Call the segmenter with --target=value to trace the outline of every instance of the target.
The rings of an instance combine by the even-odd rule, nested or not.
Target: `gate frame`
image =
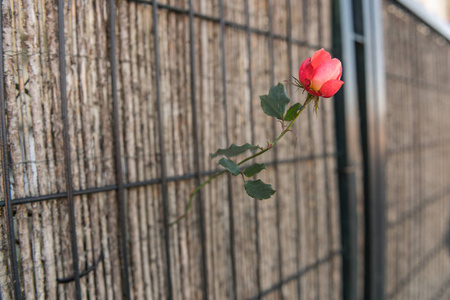
[[[386,102],[383,28],[381,8],[381,0],[335,0],[333,4],[333,50],[336,56],[341,58],[345,66],[344,80],[345,84],[342,92],[336,95],[335,106],[336,134],[338,157],[339,187],[341,215],[341,235],[343,251],[343,299],[357,300],[360,293],[367,299],[384,299],[385,231],[385,167],[386,147],[385,130]],[[358,291],[358,238],[357,205],[358,201],[363,201],[364,211],[364,291]],[[357,198],[355,172],[356,162],[354,157],[362,150],[363,163],[364,191],[362,199]],[[360,127],[360,132],[356,129]]]
[[[366,92],[360,98],[360,103],[364,102],[365,106],[361,105],[362,136],[366,137],[367,141],[365,147],[363,144],[364,172],[364,186],[365,250],[365,262],[364,299],[385,299],[385,257],[386,239],[385,235],[386,221],[385,205],[386,201],[386,133],[385,129],[386,113],[386,101],[384,47],[382,11],[382,0],[362,0],[363,29],[364,35],[364,52],[357,53],[357,59],[364,55],[364,69],[359,72],[360,74],[364,71]]]

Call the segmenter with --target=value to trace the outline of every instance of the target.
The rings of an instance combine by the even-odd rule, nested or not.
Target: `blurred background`
[[[443,21],[448,23],[450,20],[450,5],[448,1],[449,0],[417,0],[430,14],[441,19]]]
[[[2,2],[1,65],[4,80],[0,86],[1,108],[0,299],[450,299],[450,173],[449,30],[450,6],[448,1],[378,0],[153,0],[17,0]],[[288,135],[271,151],[255,160],[268,168],[257,176],[278,190],[270,200],[258,201],[247,196],[238,177],[221,176],[199,192],[188,217],[172,228],[167,224],[184,212],[191,190],[221,169],[208,155],[233,143],[263,145],[277,137],[282,129],[261,111],[259,96],[266,94],[271,86],[297,76],[299,65],[321,47],[342,61],[344,86],[332,99],[322,99],[317,116],[310,108],[293,125],[297,138]],[[306,95],[285,84],[292,102],[303,102]]]

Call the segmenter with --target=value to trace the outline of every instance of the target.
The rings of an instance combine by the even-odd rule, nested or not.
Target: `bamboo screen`
[[[331,49],[331,0],[284,1],[240,0],[226,1],[188,0],[148,1],[125,1],[87,0],[59,1],[60,11],[56,0],[15,0],[2,2],[4,88],[2,98],[5,110],[3,115],[2,174],[0,277],[1,298],[52,299],[167,299],[230,299],[269,298],[338,299],[341,295],[341,259],[333,105],[332,99],[323,99],[317,117],[309,110],[295,124],[297,145],[293,134],[262,159],[270,167],[260,176],[278,190],[272,199],[261,202],[247,197],[238,178],[222,177],[200,191],[189,217],[172,228],[165,225],[184,211],[190,192],[196,185],[218,170],[217,161],[210,161],[209,154],[232,143],[252,142],[263,146],[281,131],[260,109],[258,96],[267,93],[271,85],[295,75],[301,62],[319,48]],[[302,101],[304,96],[288,87],[288,92],[295,101]],[[112,19],[110,5],[115,8]]]
[[[450,51],[449,42],[422,22],[395,4],[385,0],[384,10],[387,92],[387,155],[386,176],[387,183],[386,230],[386,299],[450,299],[450,175],[449,142],[450,120],[447,113],[450,109],[449,94],[449,65]]]

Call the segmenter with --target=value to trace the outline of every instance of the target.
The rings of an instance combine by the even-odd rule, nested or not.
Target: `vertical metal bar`
[[[450,253],[450,238],[448,230],[450,230],[448,226],[448,221],[443,219],[447,210],[445,198],[445,193],[441,192],[439,196],[440,198],[440,215],[439,213],[441,228],[441,232],[444,236],[444,246],[446,246],[449,255]],[[449,74],[448,72],[442,73],[442,69],[448,67],[448,63],[439,51],[440,50],[436,40],[434,41],[433,48],[435,56],[435,78],[440,78],[439,84],[443,83],[449,78],[441,78],[442,74]],[[439,295],[444,295],[446,288],[448,288],[450,284],[448,269],[448,265],[446,266],[447,261],[445,256],[441,255],[439,265],[439,277],[443,278],[447,275],[446,283],[440,287]],[[448,165],[444,163],[447,157],[443,158],[436,155],[435,159],[440,161],[438,169],[439,177],[439,185],[442,186],[447,182],[448,177],[445,176],[445,170]],[[439,128],[444,128],[446,119],[441,112],[439,118]],[[438,142],[441,147],[445,142],[445,135],[439,135]],[[439,98],[444,95],[441,90],[440,92],[436,94],[436,100],[440,100]],[[422,236],[420,236],[420,242],[422,242]],[[423,214],[421,214],[421,221],[423,218]],[[435,297],[435,299],[439,297]]]
[[[393,256],[398,257],[400,252],[399,248],[400,236],[400,229],[403,227],[399,225],[397,226],[387,229],[391,231],[395,231],[395,246]],[[399,270],[400,260],[396,258],[395,263],[396,264],[392,267],[392,271],[388,269],[388,272],[392,272],[393,280],[395,280],[393,286],[397,286],[401,278]],[[396,192],[394,196],[397,199],[395,205],[390,204],[389,209],[394,210],[396,214],[402,212],[402,211],[398,195]],[[392,43],[396,38],[397,33],[398,35],[398,30],[390,30],[388,33],[389,35],[386,41],[388,43]],[[394,19],[391,14],[386,20],[388,22],[387,26],[397,28],[397,19]],[[399,61],[399,56],[398,58],[399,51],[391,51],[391,61]],[[405,88],[400,89],[393,92],[393,97],[397,97],[404,92]],[[398,172],[403,175],[402,181],[406,176],[406,171],[402,171]],[[403,48],[401,52],[403,53],[405,46],[406,45],[400,44],[400,47]],[[395,146],[396,150],[401,150],[399,146]],[[405,30],[409,31],[410,27],[409,25]],[[393,243],[392,239],[386,243]],[[397,171],[395,177],[399,178]],[[386,291],[387,293],[391,291]]]
[[[189,31],[190,47],[191,79],[191,106],[192,112],[193,134],[194,156],[194,160],[196,184],[198,186],[201,181],[200,168],[198,132],[197,116],[196,112],[197,106],[196,83],[196,68],[194,30],[194,13],[192,0],[189,0]],[[205,241],[206,239],[206,230],[205,225],[204,210],[201,190],[197,194],[198,211],[199,215],[199,221],[201,240],[202,262],[202,271],[203,293],[203,299],[208,299],[208,287],[207,264],[207,257]]]
[[[367,44],[364,48],[365,64],[366,93],[367,105],[367,130],[364,134],[369,137],[367,159],[369,166],[368,172],[364,175],[369,178],[368,197],[366,201],[369,213],[364,216],[368,219],[368,232],[364,235],[371,239],[370,249],[371,253],[369,271],[371,277],[367,287],[369,289],[367,299],[384,299],[384,293],[385,233],[385,160],[386,154],[385,123],[386,112],[384,51],[383,32],[380,0],[374,1],[363,0],[364,29],[365,39]]]
[[[297,272],[301,267],[300,261],[301,245],[301,241],[299,229],[301,226],[300,206],[299,208],[300,200],[300,194],[296,184],[295,193],[295,204],[297,224],[298,230],[296,237],[296,251],[298,256],[296,260],[296,266]],[[288,15],[287,26],[287,32],[288,54],[288,66],[289,74],[292,74],[293,61],[292,46],[292,21],[291,4],[291,0],[286,0],[287,10]],[[297,299],[301,299],[301,280],[302,276],[298,276],[296,280],[297,280]],[[298,169],[295,165],[294,175],[294,179],[295,183],[300,183]],[[293,98],[293,89],[291,86],[291,98]]]
[[[271,0],[267,0],[268,2],[268,12],[269,34],[269,45],[270,67],[270,83],[272,87],[275,83],[275,70],[274,47],[273,19],[273,12],[272,5],[273,5]],[[278,264],[279,282],[282,282],[283,267],[282,262],[282,253],[281,232],[280,234],[281,227],[280,204],[279,198],[277,193],[275,196],[277,200],[275,204],[276,208],[276,222],[277,234],[278,256],[279,263]],[[278,162],[277,153],[278,155],[277,147],[274,147],[273,151],[275,175],[278,173]],[[277,138],[276,137],[276,127],[277,123],[274,119],[273,124],[273,139]],[[279,179],[277,175],[275,179],[275,185],[277,189],[279,186]],[[280,283],[279,288],[281,297],[284,298],[281,292],[282,286]]]
[[[412,87],[416,92],[413,101],[413,110],[414,118],[413,132],[414,161],[417,162],[417,166],[414,171],[414,176],[415,186],[417,189],[419,203],[414,205],[420,205],[420,202],[424,200],[422,184],[423,183],[422,176],[422,167],[421,150],[420,146],[421,142],[421,135],[420,128],[422,124],[420,106],[422,100],[421,85]],[[410,73],[411,78],[415,78],[416,74],[420,74],[420,69],[418,64],[419,52],[418,37],[416,28],[417,22],[413,22],[409,27],[410,35],[411,33],[410,39],[413,45],[411,50],[413,61]],[[419,225],[419,235],[418,239],[419,245],[426,245],[422,239],[422,227],[425,220],[422,211],[417,214],[418,218],[417,222]],[[419,287],[420,295],[418,295],[418,299],[425,299],[425,289]],[[425,277],[423,272],[420,273],[421,277]],[[425,278],[420,281],[421,282],[425,282]],[[422,254],[422,250],[418,253]],[[418,257],[418,261],[420,261],[420,257]],[[405,224],[406,227],[407,222]]]
[[[158,1],[154,0],[152,10],[153,22],[155,61],[156,101],[158,122],[159,146],[160,155],[161,179],[162,194],[163,198],[164,222],[165,245],[166,249],[167,285],[168,292],[167,296],[168,300],[173,298],[171,271],[170,249],[169,234],[169,212],[168,193],[166,169],[166,161],[164,145],[164,130],[163,109],[161,100],[160,81],[159,47],[158,38]]]
[[[323,131],[322,129],[324,147],[323,148],[325,175],[325,186],[326,208],[326,219],[328,236],[329,252],[330,254],[333,250],[333,244],[334,238],[333,234],[332,213],[332,207],[330,191],[330,185],[328,180],[329,176],[329,169],[328,159],[326,156],[326,145],[327,141],[326,136],[327,132],[326,128],[325,115],[322,118],[322,123]],[[329,291],[332,296],[334,289],[334,282],[333,278],[334,270],[334,265],[332,260],[330,264],[329,275]]]
[[[116,32],[115,28],[116,24],[115,17],[115,0],[109,0],[109,15],[110,37],[110,48],[111,78],[113,101],[113,113],[114,135],[114,145],[116,170],[117,194],[119,209],[120,234],[121,248],[120,248],[122,263],[122,286],[125,299],[130,299],[130,287],[128,262],[127,245],[127,232],[126,209],[124,192],[123,177],[122,160],[119,117],[119,106],[117,88],[117,75],[116,42]]]
[[[412,173],[412,180],[414,183],[415,193],[413,194],[417,195],[417,204],[415,203],[411,204],[410,201],[404,201],[405,208],[401,211],[406,211],[415,205],[419,205],[422,200],[422,189],[420,179],[420,167],[421,161],[419,144],[420,144],[420,107],[421,102],[420,97],[421,88],[417,86],[412,88],[416,90],[414,94],[417,95],[413,100],[414,103],[412,111],[414,122],[412,128],[413,133],[412,140],[413,145],[412,154],[417,165],[414,165]],[[416,23],[412,21],[412,29],[413,36],[409,37],[413,45],[409,44],[412,53],[411,57],[416,59],[411,63],[412,77],[409,78],[414,78],[415,74],[418,74],[413,72],[418,70],[417,65],[418,61],[416,37],[417,37],[414,33],[416,32],[415,28]],[[412,267],[415,263],[412,262],[413,258],[411,254],[411,247],[407,247],[407,252],[402,255],[405,258],[407,267],[410,274]],[[411,229],[406,221],[402,226],[406,232],[403,236],[409,243],[412,238]],[[421,214],[422,207],[417,215],[417,223],[421,224],[422,219]],[[407,294],[411,292],[411,288],[410,279],[404,290],[408,290]],[[420,299],[428,299],[428,297],[424,297]]]
[[[314,251],[315,255],[315,260],[318,261],[319,259],[318,249],[319,245],[318,230],[318,214],[317,199],[316,192],[318,188],[316,178],[315,169],[313,166],[313,170],[311,175],[313,178],[314,193],[313,198],[314,208],[313,206],[314,240],[315,247]],[[304,0],[303,3],[304,28],[303,28],[305,36],[305,41],[309,40],[308,39],[309,26],[308,1]],[[315,150],[315,146],[311,123],[312,122],[312,118],[311,114],[308,114],[308,135],[311,142],[311,155],[314,155]],[[317,267],[314,271],[315,275],[316,285],[315,287],[316,291],[316,298],[319,298],[320,290],[320,284],[319,271]],[[317,162],[312,161],[314,167]],[[318,28],[320,34],[320,25]],[[320,37],[319,40],[320,43]]]
[[[2,75],[0,85],[0,107],[1,129],[2,162],[2,170],[3,176],[2,180],[5,205],[5,210],[6,218],[8,247],[11,272],[14,288],[14,299],[21,299],[21,291],[19,277],[19,271],[17,261],[17,256],[15,246],[15,238],[13,214],[11,199],[10,185],[9,168],[8,145],[6,122],[7,122],[5,113],[6,105],[5,100],[4,77],[4,64],[3,41],[3,6],[1,4],[0,6],[0,70]]]
[[[64,0],[58,0],[58,25],[59,61],[61,108],[63,127],[63,135],[66,188],[67,199],[69,202],[69,215],[71,235],[71,241],[73,268],[76,291],[76,299],[81,299],[81,289],[78,259],[78,255],[76,233],[76,229],[75,210],[73,193],[71,165],[70,142],[68,116],[68,107],[66,83],[65,45],[64,22]]]
[[[250,17],[249,0],[245,0],[245,7],[246,29],[247,57],[248,61],[248,82],[250,101],[250,111],[251,133],[251,144],[255,144],[255,125],[253,105],[252,101],[253,97],[252,74],[252,67],[251,58],[252,54],[251,45]],[[257,260],[256,269],[256,282],[258,290],[258,295],[261,291],[261,276],[260,272],[261,256],[260,250],[259,231],[258,206],[258,202],[256,200],[254,203],[255,225],[255,230],[256,256]]]
[[[221,56],[222,74],[223,96],[225,116],[225,120],[226,142],[228,146],[230,141],[229,133],[228,110],[227,87],[226,67],[225,50],[225,24],[224,13],[223,0],[219,0],[220,28],[220,38]],[[231,181],[231,177],[228,172],[228,180],[227,184],[229,193],[228,196],[230,228],[230,254],[231,262],[232,280],[233,294],[231,298],[236,299],[237,295],[236,269],[236,265],[234,243],[234,228],[233,205],[233,191]]]
[[[356,64],[357,82],[358,99],[360,119],[361,140],[361,147],[363,158],[363,170],[364,174],[363,178],[364,196],[363,200],[364,216],[364,246],[363,250],[364,268],[364,298],[369,299],[369,289],[368,287],[372,277],[371,268],[372,246],[373,241],[370,231],[371,226],[370,222],[371,218],[370,216],[371,210],[369,201],[370,197],[369,193],[370,187],[370,177],[368,174],[370,168],[368,155],[369,139],[368,133],[367,108],[368,103],[367,98],[366,71],[365,48],[367,45],[365,41],[363,19],[367,18],[366,16],[358,18],[354,18],[354,32],[362,36],[363,43],[354,43],[354,47]],[[353,16],[363,16],[362,1],[360,0],[354,0],[352,9],[353,13]]]
[[[342,295],[344,300],[357,300],[357,276],[357,240],[356,205],[357,199],[354,167],[355,163],[354,158],[358,152],[358,130],[359,126],[358,109],[358,95],[354,44],[353,39],[352,4],[350,0],[337,0],[332,2],[333,38],[333,52],[335,56],[342,59],[345,69],[343,80],[346,82],[341,91],[336,94],[334,102],[335,108],[336,145],[338,154],[337,161],[339,178],[338,178],[340,205],[341,242],[343,251],[342,256]]]
[[[270,66],[270,84],[273,85],[275,84],[274,63],[274,38],[273,27],[272,2],[271,0],[267,0],[268,6],[268,15],[269,35],[269,46]],[[274,137],[276,137],[275,127],[274,129]],[[276,148],[274,148],[274,151],[276,151]],[[276,155],[275,158],[276,160]]]
[[[324,158],[325,178],[325,187],[326,209],[326,216],[329,250],[330,254],[333,250],[333,240],[334,236],[332,234],[331,210],[332,206],[330,199],[330,185],[328,179],[329,172],[328,167],[328,158],[326,157],[327,151],[327,132],[326,123],[325,108],[323,108],[322,121],[322,132],[323,154]],[[333,295],[334,287],[333,275],[334,271],[334,266],[333,261],[330,262],[329,277],[329,285],[328,287],[330,295]],[[319,44],[323,43],[323,30],[321,24],[319,24]],[[318,15],[321,16],[322,5],[322,1],[318,1]]]
[[[0,284],[0,292],[3,291],[5,290],[3,289],[7,289]],[[2,295],[1,297],[2,293],[0,293],[0,300],[3,300],[3,298]],[[1,9],[0,11],[1,13]]]
[[[319,213],[317,192],[318,190],[318,183],[316,170],[317,164],[316,160],[312,161],[313,170],[311,176],[313,178],[314,194],[313,198],[314,204],[313,208],[314,220],[315,255],[315,260],[319,262]],[[310,140],[311,146],[311,155],[314,155],[316,150],[315,142],[312,125],[312,114],[308,114],[308,120],[309,118],[308,127],[308,132]],[[319,265],[315,271],[316,283],[316,299],[320,299],[321,283],[320,278]],[[319,45],[321,42],[321,30],[320,21],[316,21],[319,22],[318,27],[318,39]],[[318,0],[317,3],[318,14],[320,17],[320,0]],[[307,37],[304,38],[307,40]]]

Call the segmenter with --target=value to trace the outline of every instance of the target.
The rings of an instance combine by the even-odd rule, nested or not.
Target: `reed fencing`
[[[450,299],[450,264],[449,137],[448,98],[450,34],[404,0],[282,0],[160,0],[8,0],[1,3],[0,68],[4,73],[0,89],[1,163],[0,182],[0,299]],[[281,128],[261,111],[259,96],[267,93],[270,86],[295,76],[301,62],[322,46],[343,60],[345,85],[334,99],[323,99],[317,116],[309,109],[295,122],[295,135],[287,136],[268,154],[255,160],[268,166],[259,178],[271,183],[278,192],[269,200],[257,201],[246,196],[239,178],[223,176],[205,187],[197,196],[189,216],[172,228],[167,224],[184,212],[191,189],[221,169],[208,155],[217,149],[247,142],[262,145],[277,136]],[[304,95],[286,84],[288,94],[295,102],[304,99]]]
[[[449,108],[450,55],[449,36],[436,30],[429,24],[396,1],[383,1],[387,95],[386,135],[386,259],[385,288],[386,299],[450,299],[450,293],[450,151],[449,138],[450,120],[446,114]]]
[[[146,1],[103,0],[93,1],[16,0],[2,2],[2,67],[4,74],[1,117],[2,135],[0,286],[1,299],[157,299],[302,298],[338,299],[342,293],[341,252],[333,99],[323,100],[317,117],[309,110],[294,127],[299,140],[294,148],[294,138],[288,138],[264,160],[270,167],[261,176],[274,184],[278,194],[270,200],[262,202],[251,199],[233,182],[241,178],[223,177],[201,191],[188,218],[172,228],[166,224],[183,212],[191,189],[219,168],[208,154],[233,142],[239,144],[249,141],[264,146],[280,129],[260,111],[258,96],[267,92],[270,86],[295,74],[301,61],[319,48],[331,49],[331,1],[187,0]],[[300,99],[303,95],[288,87],[289,96]]]

